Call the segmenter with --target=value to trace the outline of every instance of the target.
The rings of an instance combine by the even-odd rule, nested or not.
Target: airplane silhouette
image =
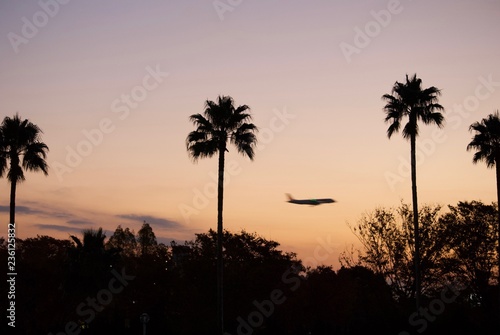
[[[287,192],[288,201],[289,203],[305,205],[309,205],[316,206],[322,204],[328,203],[332,203],[337,202],[331,198],[315,199],[299,200],[295,199],[289,194]]]

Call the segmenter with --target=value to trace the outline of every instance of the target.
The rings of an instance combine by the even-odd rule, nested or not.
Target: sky
[[[203,112],[205,101],[229,94],[237,105],[248,105],[259,132],[255,158],[252,162],[230,147],[226,157],[226,183],[224,191],[224,227],[233,232],[245,230],[279,242],[282,250],[294,252],[309,266],[325,264],[339,268],[339,253],[359,244],[347,225],[356,223],[363,213],[411,202],[410,145],[399,133],[388,140],[381,96],[390,92],[394,83],[416,73],[424,86],[440,88],[446,123],[443,128],[421,125],[417,149],[417,177],[419,204],[455,205],[460,201],[480,200],[486,203],[496,202],[495,173],[484,164],[472,164],[472,153],[465,150],[473,135],[468,126],[500,108],[500,45],[498,41],[500,6],[499,0],[388,1],[156,0],[87,0],[2,0],[0,7],[0,96],[2,117],[18,114],[41,127],[48,148],[49,175],[26,173],[26,181],[17,187],[16,237],[23,238],[47,235],[64,239],[85,229],[102,227],[109,237],[118,225],[138,231],[144,221],[150,223],[160,242],[193,240],[196,234],[216,229],[217,209],[216,183],[217,157],[193,162],[186,152],[185,138],[194,128],[188,116]],[[4,177],[0,182],[0,236],[5,235],[8,221],[9,185]],[[288,204],[285,192],[297,198],[333,198],[338,202],[314,207]]]

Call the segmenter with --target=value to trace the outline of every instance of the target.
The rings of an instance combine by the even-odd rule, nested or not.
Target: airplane
[[[288,202],[290,203],[304,205],[309,205],[316,206],[322,204],[328,203],[332,203],[337,202],[331,198],[315,199],[299,200],[295,199],[289,194],[287,192]]]

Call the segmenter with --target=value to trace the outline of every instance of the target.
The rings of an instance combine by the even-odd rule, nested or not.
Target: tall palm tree
[[[10,223],[15,223],[15,200],[17,183],[25,181],[24,170],[36,172],[41,171],[48,176],[48,166],[45,160],[48,150],[47,145],[41,141],[42,130],[36,125],[29,121],[28,119],[22,120],[17,113],[13,118],[5,117],[0,127],[1,140],[0,177],[3,177],[7,171],[7,178],[11,184],[10,197]],[[8,167],[7,161],[10,161],[10,167]]]
[[[440,90],[433,86],[428,88],[422,88],[422,80],[415,74],[410,78],[406,74],[406,82],[403,83],[397,82],[393,85],[392,94],[386,94],[381,97],[387,102],[383,109],[386,113],[385,122],[390,123],[387,133],[389,138],[400,129],[403,118],[408,118],[408,122],[405,125],[402,131],[403,138],[410,140],[411,150],[410,154],[411,161],[412,196],[413,214],[414,236],[415,296],[417,312],[420,312],[420,287],[421,283],[420,260],[420,246],[418,216],[417,188],[416,177],[416,139],[419,134],[418,120],[426,124],[436,124],[439,128],[443,126],[444,116],[439,112],[445,109],[438,102],[438,98],[441,94]]]
[[[498,213],[498,220],[497,235],[498,241],[497,250],[499,278],[500,283],[500,121],[499,112],[498,110],[494,113],[489,115],[478,122],[472,124],[468,130],[476,132],[471,142],[467,145],[467,151],[476,150],[473,157],[473,163],[475,164],[481,161],[486,163],[488,168],[496,168],[497,197]],[[500,301],[500,290],[499,292],[499,303]]]
[[[217,152],[218,156],[218,210],[217,233],[217,331],[223,334],[223,267],[222,248],[223,226],[222,216],[223,210],[223,193],[224,171],[225,153],[227,151],[228,142],[233,144],[236,148],[238,152],[249,157],[252,161],[254,157],[254,148],[257,142],[256,134],[258,128],[253,124],[248,122],[252,119],[247,105],[242,105],[235,108],[233,99],[229,96],[218,96],[216,102],[208,100],[205,103],[205,109],[203,114],[194,114],[190,116],[190,120],[195,125],[196,129],[188,134],[186,141],[187,150],[191,158],[196,161],[200,158],[213,157]]]

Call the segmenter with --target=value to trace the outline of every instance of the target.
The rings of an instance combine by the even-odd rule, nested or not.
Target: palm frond
[[[189,118],[192,123],[198,128],[205,131],[208,131],[213,128],[213,127],[209,120],[206,119],[203,115],[199,114],[194,114],[189,117]]]
[[[257,140],[255,133],[259,130],[257,128],[254,124],[244,123],[233,133],[231,137],[231,141],[236,147],[238,152],[247,155],[252,161],[254,157],[254,148],[256,144]]]
[[[498,164],[500,159],[500,119],[498,111],[494,113],[487,116],[489,117],[484,118],[479,122],[472,123],[468,130],[475,133],[471,141],[467,146],[467,151],[476,150],[473,157],[473,163],[477,163],[481,161],[485,162],[488,168],[491,168]]]
[[[1,130],[1,126],[0,128],[0,177],[3,177],[7,168],[7,157],[6,144],[5,144],[3,132]]]
[[[73,235],[70,235],[70,237],[73,241],[76,244],[77,248],[81,249],[83,246],[83,245],[80,239],[77,237]]]
[[[19,164],[12,164],[12,162],[11,161],[11,166],[7,174],[7,179],[11,182],[21,182],[25,181],[25,178],[23,170]]]
[[[194,161],[196,161],[201,158],[207,158],[211,157],[218,152],[218,142],[212,138],[211,140],[195,142],[189,143],[187,148],[190,156]]]
[[[398,132],[400,127],[400,121],[397,119],[396,118],[388,128],[387,131],[387,135],[390,139],[393,134]]]
[[[22,181],[25,179],[22,168],[32,171],[42,171],[46,176],[48,173],[48,166],[45,160],[48,147],[46,144],[40,141],[42,131],[39,127],[28,120],[29,119],[22,120],[17,112],[14,117],[5,117],[0,127],[1,138],[0,157],[0,176],[2,176],[7,169],[7,160],[11,160],[11,167],[8,172],[7,177],[10,181]],[[18,164],[22,155],[22,167]]]
[[[404,127],[402,132],[403,138],[408,139],[409,139],[413,136],[417,137],[419,134],[419,127],[417,122],[413,122],[409,121]]]

